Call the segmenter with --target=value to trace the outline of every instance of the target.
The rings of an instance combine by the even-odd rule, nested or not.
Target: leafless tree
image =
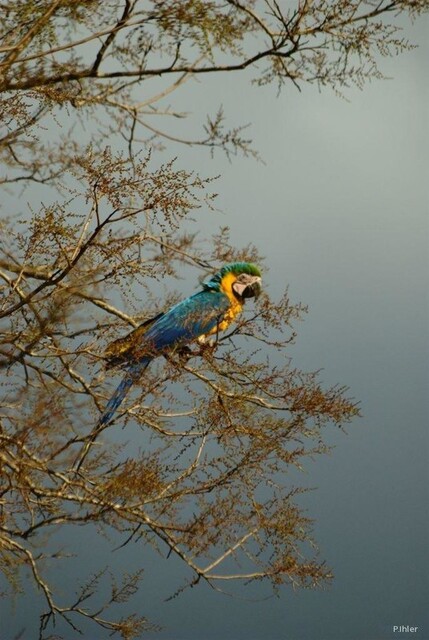
[[[118,619],[109,611],[137,591],[142,571],[111,584],[111,595],[102,606],[91,604],[103,572],[78,588],[78,595],[63,603],[43,571],[47,559],[61,560],[54,539],[65,525],[97,525],[97,532],[114,531],[123,545],[133,540],[178,557],[193,575],[182,588],[204,581],[219,590],[226,581],[270,581],[272,585],[319,586],[332,576],[312,550],[311,523],[298,507],[295,498],[300,489],[279,480],[292,465],[300,468],[306,458],[327,451],[322,432],[327,424],[344,425],[359,413],[344,387],[322,388],[317,373],[304,373],[291,364],[288,348],[295,338],[293,326],[306,310],[285,294],[279,301],[264,296],[212,347],[191,346],[186,353],[177,353],[153,363],[114,421],[93,434],[97,419],[118,377],[104,369],[103,347],[147,318],[149,300],[152,316],[178,299],[174,291],[166,298],[158,288],[161,278],[190,274],[204,276],[231,260],[262,261],[254,246],[232,247],[226,229],[201,245],[186,227],[186,217],[201,206],[212,206],[211,179],[180,169],[180,161],[156,162],[156,151],[175,142],[222,150],[229,156],[239,153],[257,155],[241,126],[228,130],[221,107],[208,115],[200,136],[185,140],[175,130],[176,122],[187,115],[165,105],[179,87],[199,76],[250,70],[257,85],[316,83],[340,91],[380,75],[376,60],[411,46],[400,38],[396,21],[404,13],[416,17],[427,8],[427,0],[300,0],[296,2],[213,0],[7,0],[0,5],[0,153],[4,199],[0,231],[0,367],[2,371],[0,422],[0,567],[13,590],[18,588],[20,571],[27,567],[45,599],[45,610],[41,612],[40,637],[46,637],[54,621],[64,620],[76,630],[85,618],[125,639],[140,636],[151,623],[135,615]],[[144,452],[130,452],[125,445],[137,428]],[[41,207],[26,201],[29,184],[36,191]],[[281,352],[282,366],[272,359]]]

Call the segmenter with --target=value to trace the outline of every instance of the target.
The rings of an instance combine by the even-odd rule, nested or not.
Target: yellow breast
[[[220,286],[221,291],[229,298],[230,303],[230,307],[224,315],[224,319],[220,322],[218,326],[212,329],[207,335],[212,335],[218,333],[216,332],[226,330],[243,308],[243,306],[236,298],[232,290],[232,283],[236,280],[236,276],[231,273],[227,273],[222,280]]]

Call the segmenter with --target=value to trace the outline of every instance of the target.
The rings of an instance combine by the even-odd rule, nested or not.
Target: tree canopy
[[[54,622],[78,629],[89,621],[124,638],[139,637],[150,625],[150,614],[118,616],[114,613],[138,588],[144,567],[111,583],[110,595],[102,605],[93,603],[104,570],[61,596],[46,576],[45,564],[62,560],[61,532],[65,526],[86,525],[95,536],[114,532],[115,544],[151,544],[161,555],[174,554],[185,566],[183,589],[203,581],[218,589],[232,579],[246,583],[267,580],[276,589],[279,585],[318,586],[333,576],[313,550],[310,521],[295,501],[301,489],[286,483],[288,469],[301,467],[307,458],[328,451],[323,436],[326,425],[344,425],[360,413],[344,386],[323,387],[316,372],[302,372],[289,358],[297,322],[307,309],[291,301],[287,291],[276,301],[265,294],[211,347],[192,345],[186,353],[174,353],[152,364],[113,422],[99,429],[96,422],[121,372],[105,372],[103,351],[109,342],[179,300],[176,290],[164,295],[160,284],[165,277],[204,278],[226,262],[244,260],[265,264],[253,243],[233,247],[226,228],[204,243],[188,230],[187,219],[214,205],[213,178],[183,169],[168,147],[172,141],[233,154],[258,155],[242,126],[230,129],[220,104],[205,119],[200,134],[187,140],[174,131],[175,122],[187,116],[170,104],[176,90],[197,77],[247,71],[252,82],[258,85],[313,84],[340,92],[382,75],[378,60],[412,46],[401,37],[398,19],[405,13],[414,18],[427,9],[427,0],[322,0],[318,2],[163,0],[23,0],[3,3],[0,30],[0,152],[3,198],[0,226],[0,367],[3,373],[0,402],[0,569],[9,581],[10,593],[19,593],[27,569],[44,598],[39,637],[48,637]],[[137,450],[128,443],[137,437],[142,446]]]

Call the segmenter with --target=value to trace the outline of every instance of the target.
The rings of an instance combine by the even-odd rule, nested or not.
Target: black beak
[[[244,289],[242,293],[242,298],[245,299],[255,297],[253,298],[258,298],[262,291],[261,278],[256,277],[254,281],[248,284]]]

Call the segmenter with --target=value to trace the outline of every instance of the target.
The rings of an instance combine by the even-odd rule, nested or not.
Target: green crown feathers
[[[261,273],[258,267],[254,264],[246,262],[236,262],[224,265],[208,282],[203,285],[205,289],[215,289],[219,288],[221,282],[225,275],[232,273],[238,275],[242,273],[256,276],[261,277]]]

